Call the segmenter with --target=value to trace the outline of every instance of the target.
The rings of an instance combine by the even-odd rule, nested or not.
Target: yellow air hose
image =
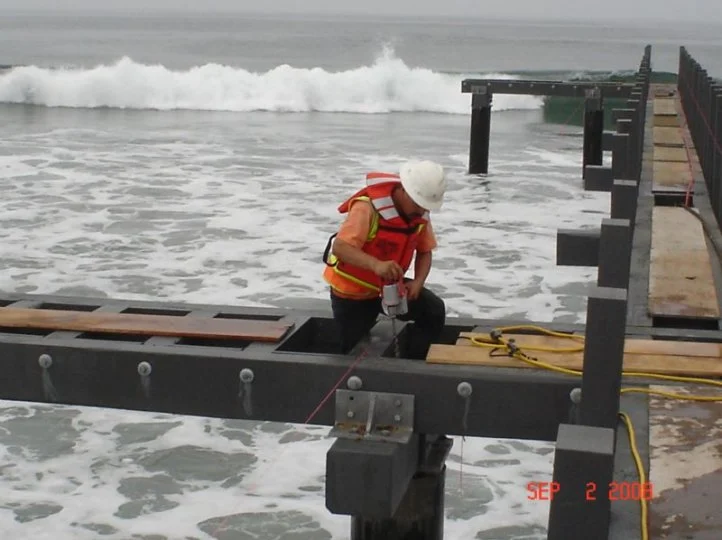
[[[556,353],[570,353],[583,352],[585,339],[583,335],[558,332],[542,327],[534,325],[520,325],[496,328],[487,336],[473,336],[468,338],[474,346],[489,348],[491,353],[495,350],[505,350],[509,356],[532,365],[536,367],[570,375],[582,376],[582,371],[561,367],[538,360],[529,356],[525,351],[532,351]],[[562,338],[580,342],[580,345],[567,347],[533,346],[524,346],[524,351],[517,345],[514,339],[504,339],[503,332],[532,331],[549,336]],[[670,381],[701,384],[722,387],[722,382],[716,380],[696,377],[672,376],[653,373],[622,371],[622,375],[628,377],[640,377]],[[675,399],[704,402],[722,402],[722,397],[691,395],[685,395],[639,387],[621,388],[621,393],[641,393],[660,396]],[[646,483],[646,476],[636,442],[633,424],[630,418],[626,413],[620,412],[619,416],[626,426],[629,438],[631,450],[636,466],[641,486]],[[641,513],[641,534],[642,540],[648,540],[649,536],[648,525],[648,510],[647,501],[644,497],[640,497]]]

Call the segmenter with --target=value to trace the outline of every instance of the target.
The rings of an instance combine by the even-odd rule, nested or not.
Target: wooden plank
[[[688,162],[671,162],[657,161],[653,163],[653,188],[659,186],[682,186],[686,188],[692,180],[692,173]]]
[[[678,375],[711,377],[722,376],[722,362],[719,357],[682,356],[649,354],[633,354],[625,353],[623,367],[624,371]],[[426,362],[432,364],[453,364],[526,369],[543,369],[509,356],[489,356],[490,349],[480,347],[432,344],[426,358]],[[580,371],[583,369],[583,352],[571,353],[561,353],[529,351],[529,355],[541,361],[557,366]]]
[[[653,162],[689,162],[689,157],[686,148],[682,147],[655,146],[653,153]]]
[[[667,116],[672,115],[676,116],[677,113],[674,98],[660,98],[658,97],[654,99],[654,116]]]
[[[722,345],[717,343],[664,340],[637,339],[627,338],[625,342],[624,354],[694,357],[718,358],[722,368]],[[542,335],[504,334],[505,339],[514,339],[517,345],[522,348],[527,347],[538,347],[561,348],[581,347],[585,344],[581,340]],[[489,338],[488,334],[469,332],[461,332],[456,343],[457,346],[475,346],[469,338],[473,337],[482,338]]]
[[[139,314],[85,312],[66,310],[31,309],[4,307],[0,309],[0,327],[27,328],[54,330],[70,330],[82,332],[94,332],[158,336],[196,337],[222,339],[239,339],[253,341],[275,342],[280,340],[293,325],[292,323],[244,319],[196,318],[174,316]]]
[[[678,317],[719,319],[719,310],[718,299],[708,251],[702,226],[698,219],[681,207],[653,207],[652,222],[652,235],[650,259],[648,308],[651,315],[658,317]]]
[[[674,127],[679,126],[680,122],[677,116],[665,115],[658,115],[653,117],[653,126],[658,127]]]
[[[677,90],[675,86],[671,84],[650,84],[650,93],[656,98],[670,98],[676,96]]]
[[[655,146],[661,146],[684,147],[684,142],[680,130],[676,127],[653,127],[653,140]]]

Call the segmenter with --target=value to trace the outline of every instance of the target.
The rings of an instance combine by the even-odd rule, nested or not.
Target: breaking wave
[[[49,68],[34,66],[13,67],[0,74],[0,102],[55,107],[172,110],[176,109],[247,112],[252,111],[299,112],[340,112],[373,114],[397,112],[427,112],[451,114],[468,114],[470,109],[470,94],[461,94],[461,81],[468,77],[518,79],[518,75],[500,73],[472,74],[455,74],[443,73],[420,67],[411,67],[395,56],[392,49],[387,48],[370,64],[343,71],[330,72],[320,68],[297,68],[284,64],[262,73],[251,72],[241,68],[211,63],[180,71],[174,71],[162,65],[145,65],[124,57],[115,63],[88,68],[71,67]],[[534,96],[500,95],[494,97],[494,110],[535,109],[542,107],[542,100]]]

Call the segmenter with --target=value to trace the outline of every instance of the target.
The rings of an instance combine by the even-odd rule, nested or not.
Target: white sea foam
[[[145,65],[124,57],[115,63],[88,68],[68,68],[49,69],[36,66],[17,67],[0,76],[0,102],[84,108],[109,107],[113,108],[170,110],[175,109],[239,111],[390,113],[395,112],[430,112],[468,115],[471,95],[461,93],[461,81],[468,76],[438,73],[426,68],[408,66],[388,48],[371,64],[344,71],[330,72],[320,68],[305,69],[283,64],[263,73],[251,72],[241,68],[215,64],[201,65],[185,71],[174,71],[162,65]],[[498,95],[494,100],[494,110],[539,108],[542,100],[538,97]],[[511,75],[488,73],[477,77],[516,78]]]

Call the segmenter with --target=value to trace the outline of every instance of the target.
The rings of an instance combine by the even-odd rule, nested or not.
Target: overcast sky
[[[359,13],[373,15],[436,15],[474,17],[585,19],[600,17],[608,19],[627,18],[641,19],[692,20],[722,23],[722,0],[468,0],[228,0],[0,0],[0,11],[28,11],[32,10],[67,11],[132,11],[138,13],[161,9],[167,11],[239,12],[292,13]]]

